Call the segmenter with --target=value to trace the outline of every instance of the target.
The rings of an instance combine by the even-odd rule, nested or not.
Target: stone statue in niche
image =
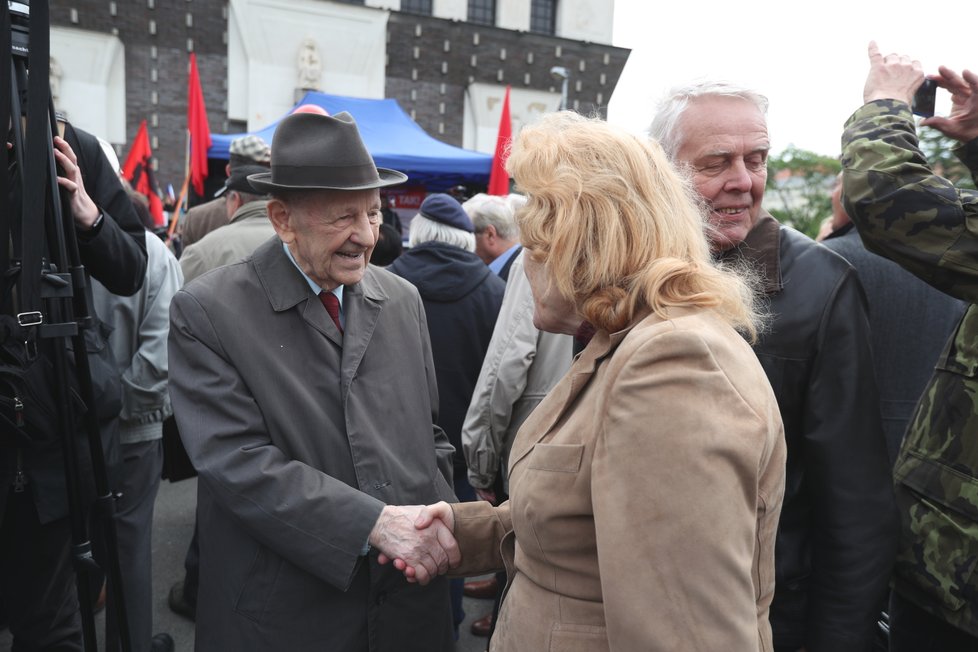
[[[305,38],[299,48],[297,58],[297,68],[298,76],[297,89],[306,90],[321,90],[321,80],[323,69],[322,61],[317,44],[312,38]]]

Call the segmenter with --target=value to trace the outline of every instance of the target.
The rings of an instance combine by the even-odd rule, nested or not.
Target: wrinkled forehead
[[[680,139],[677,151],[681,159],[688,160],[690,156],[717,155],[758,151],[767,151],[770,147],[766,118],[759,108],[749,100],[737,97],[723,96],[706,96],[691,100],[679,120]]]

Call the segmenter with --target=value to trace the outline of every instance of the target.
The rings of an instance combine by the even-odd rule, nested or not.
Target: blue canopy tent
[[[312,103],[323,108],[331,115],[346,111],[354,117],[366,146],[378,166],[401,171],[409,175],[409,185],[424,185],[428,191],[441,191],[459,184],[487,185],[493,156],[448,145],[430,136],[408,116],[394,99],[369,99],[348,97],[309,91],[296,106]],[[248,134],[212,134],[212,144],[208,152],[208,158],[228,160],[231,140]],[[271,144],[277,122],[253,133]]]

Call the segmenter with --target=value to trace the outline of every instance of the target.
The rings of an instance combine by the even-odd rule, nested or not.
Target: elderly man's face
[[[287,203],[273,199],[269,204],[269,216],[280,237],[287,245],[300,268],[315,282],[327,291],[342,285],[352,285],[361,280],[378,237],[379,226],[382,220],[379,190],[372,189],[356,191],[312,191],[300,201]]]
[[[725,251],[744,240],[759,218],[767,174],[766,160],[770,148],[765,117],[754,104],[741,98],[717,96],[707,96],[693,100],[680,118],[680,130],[684,135],[677,152],[676,160],[691,166],[693,183],[710,208],[710,221],[716,229],[711,243],[715,251]]]

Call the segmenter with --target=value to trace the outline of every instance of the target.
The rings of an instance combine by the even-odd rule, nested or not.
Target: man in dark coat
[[[964,303],[928,285],[894,262],[867,250],[841,202],[842,180],[840,173],[832,192],[833,222],[841,225],[823,240],[823,245],[841,255],[858,271],[860,280],[866,292],[882,420],[891,468],[894,464],[910,419],[946,343],[964,312]]]
[[[12,445],[0,430],[0,600],[5,606],[16,649],[82,650],[81,627],[75,581],[70,555],[71,537],[61,433],[51,432],[27,445]],[[112,293],[130,296],[142,287],[147,263],[144,229],[126,193],[94,136],[66,124],[63,138],[55,138],[55,157],[64,174],[57,180],[69,202],[81,260],[87,271]],[[96,357],[92,354],[93,384],[102,430],[103,447],[111,443],[111,433],[106,427],[121,409],[119,375],[99,376]],[[78,427],[80,477],[84,485],[91,485],[93,474],[82,427]],[[94,348],[106,346],[100,327],[87,329],[86,338]],[[11,296],[0,297],[0,310],[5,316],[17,313]],[[41,357],[52,359],[51,342],[42,339],[39,345]],[[14,164],[8,172],[12,188],[20,184],[20,172]],[[17,199],[4,197],[7,219]]]
[[[461,430],[493,331],[505,290],[506,283],[488,268],[477,255],[473,223],[457,200],[446,194],[433,194],[426,198],[410,224],[409,243],[411,247],[389,266],[390,271],[408,280],[417,287],[424,304],[433,351],[440,403],[439,425],[444,429],[456,450],[454,461],[454,487],[460,501],[476,500],[475,491],[468,482],[466,461],[461,452]],[[462,604],[462,580],[452,580],[452,604],[456,628],[464,619]]]
[[[762,208],[770,144],[766,120],[767,99],[758,93],[720,82],[705,82],[674,90],[661,105],[650,132],[675,162],[689,171],[693,185],[709,210],[711,245],[721,262],[746,266],[757,275],[772,319],[753,347],[776,394],[784,425],[787,447],[786,486],[775,551],[776,589],[770,612],[775,652],[866,652],[872,642],[895,556],[897,519],[875,382],[865,298],[855,271],[845,260],[795,230],[781,225]]]
[[[271,193],[267,211],[277,234],[244,260],[207,272],[185,286],[172,300],[169,344],[171,397],[181,437],[198,473],[200,583],[196,617],[197,650],[398,651],[436,652],[454,649],[446,579],[429,579],[458,561],[458,550],[447,531],[428,534],[413,528],[421,504],[454,499],[451,487],[451,444],[437,425],[437,392],[423,306],[414,287],[399,278],[367,264],[381,224],[379,188],[405,181],[403,173],[375,168],[351,116],[296,113],[279,123],[273,140],[271,172],[247,177],[256,191]],[[378,564],[378,551],[400,559],[399,548],[406,553],[422,584],[409,584],[396,569]]]

